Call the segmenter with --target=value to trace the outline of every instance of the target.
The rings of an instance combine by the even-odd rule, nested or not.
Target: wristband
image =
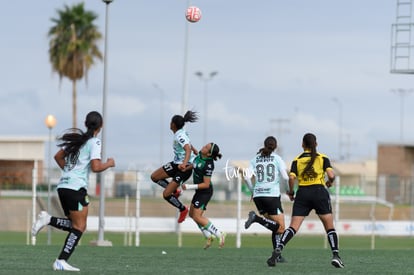
[[[294,196],[295,192],[293,191],[289,191],[291,192],[288,192],[289,197],[290,196]]]
[[[186,184],[186,189],[189,190],[197,190],[198,188],[198,184]]]

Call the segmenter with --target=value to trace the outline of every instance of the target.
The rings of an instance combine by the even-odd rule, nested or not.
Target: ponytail
[[[311,177],[313,177],[315,172],[312,169],[312,167],[316,158],[317,154],[316,147],[317,146],[316,137],[315,135],[311,133],[308,133],[304,135],[303,140],[303,146],[305,149],[309,149],[311,155],[310,160],[307,164],[303,171],[302,176],[303,177],[307,174],[312,174]]]
[[[187,111],[184,116],[178,115],[174,115],[172,118],[171,122],[176,126],[177,130],[182,129],[184,126],[186,122],[196,122],[198,119],[197,112],[188,110],[190,111]]]
[[[220,152],[220,149],[218,145],[212,142],[211,145],[210,153],[212,158],[214,159],[212,160],[218,161],[216,160],[221,159],[222,155]]]
[[[258,155],[259,153],[263,156],[269,156],[277,147],[277,141],[275,137],[273,136],[268,136],[264,141],[264,147],[259,150]]]
[[[85,120],[85,126],[87,127],[87,131],[85,132],[77,128],[72,128],[68,129],[64,135],[57,139],[62,142],[58,144],[58,147],[63,148],[67,157],[71,163],[77,160],[79,153],[80,148],[91,138],[93,137],[96,130],[102,127],[103,121],[102,116],[97,111],[93,111],[88,113]]]

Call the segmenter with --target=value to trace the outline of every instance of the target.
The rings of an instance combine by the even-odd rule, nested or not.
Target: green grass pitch
[[[302,236],[298,234],[288,245],[283,253],[288,262],[279,264],[272,268],[267,267],[266,260],[271,255],[270,236],[247,234],[242,236],[242,248],[236,248],[236,240],[234,235],[228,235],[225,249],[219,249],[216,242],[209,250],[203,250],[204,241],[199,234],[183,234],[182,239],[182,247],[177,247],[177,237],[176,233],[164,234],[141,234],[139,247],[129,246],[124,246],[125,235],[121,234],[106,233],[104,237],[113,243],[113,247],[97,247],[88,244],[96,238],[98,234],[88,232],[82,237],[82,241],[68,262],[81,269],[81,274],[149,274],[153,275],[162,274],[190,274],[194,275],[209,274],[322,274],[326,273],[335,274],[414,274],[414,262],[412,258],[414,254],[414,238],[410,237],[399,238],[379,237],[375,239],[375,249],[371,250],[371,239],[367,237],[346,237],[340,238],[341,255],[346,267],[342,269],[337,269],[330,265],[331,256],[330,249],[325,248],[324,236]],[[52,269],[52,263],[60,251],[65,235],[60,232],[52,232],[52,245],[46,245],[47,234],[43,230],[38,237],[38,242],[37,246],[25,245],[26,237],[25,233],[12,233],[0,232],[0,274],[57,274]]]

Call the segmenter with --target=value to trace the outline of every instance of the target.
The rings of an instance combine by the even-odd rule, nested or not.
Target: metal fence
[[[355,177],[337,177],[337,185],[330,189],[336,222],[351,221],[401,221],[410,222],[414,220],[413,193],[413,179],[405,179],[392,176],[381,176],[377,178]],[[109,219],[126,217],[134,221],[122,222],[121,230],[134,230],[137,222],[136,217],[146,218],[148,225],[151,218],[155,218],[159,221],[165,218],[165,222],[158,222],[161,228],[150,228],[154,231],[162,231],[168,228],[176,229],[175,220],[177,211],[162,199],[162,188],[150,181],[150,171],[140,171],[132,170],[126,171],[110,170],[105,173],[104,184],[97,182],[96,174],[91,174],[89,192],[92,202],[89,208],[89,214],[92,220],[97,217],[99,212],[99,197],[101,186],[105,186],[106,201],[105,208],[105,216]],[[60,171],[56,169],[35,168],[24,171],[20,168],[8,168],[7,174],[0,174],[0,209],[7,209],[0,218],[0,230],[27,231],[36,214],[41,210],[47,210],[54,215],[63,215],[55,188],[60,176]],[[242,177],[236,167],[229,170],[216,172],[212,179],[214,187],[214,196],[208,207],[207,216],[219,220],[224,224],[235,219],[244,220],[250,210],[255,210],[255,206],[250,200],[250,193],[243,182]],[[288,224],[292,204],[284,195],[282,199]],[[191,201],[193,191],[185,191],[180,199],[188,205]],[[308,219],[311,223],[318,218],[312,213]],[[30,182],[22,180],[29,174]],[[28,215],[28,219],[15,218]],[[93,229],[93,221],[88,228]],[[191,230],[197,228],[191,224]],[[287,188],[282,185],[282,192]],[[126,228],[123,224],[129,224]]]

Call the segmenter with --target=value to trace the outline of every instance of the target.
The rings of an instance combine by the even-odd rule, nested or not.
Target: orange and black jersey
[[[307,172],[306,174],[303,173],[305,168],[307,164],[311,158],[311,151],[305,151],[294,159],[291,165],[291,169],[289,175],[296,177],[298,181],[298,186],[306,186],[318,184],[325,185],[325,173],[328,169],[332,169],[332,167],[329,159],[325,154],[318,153],[312,166]]]

